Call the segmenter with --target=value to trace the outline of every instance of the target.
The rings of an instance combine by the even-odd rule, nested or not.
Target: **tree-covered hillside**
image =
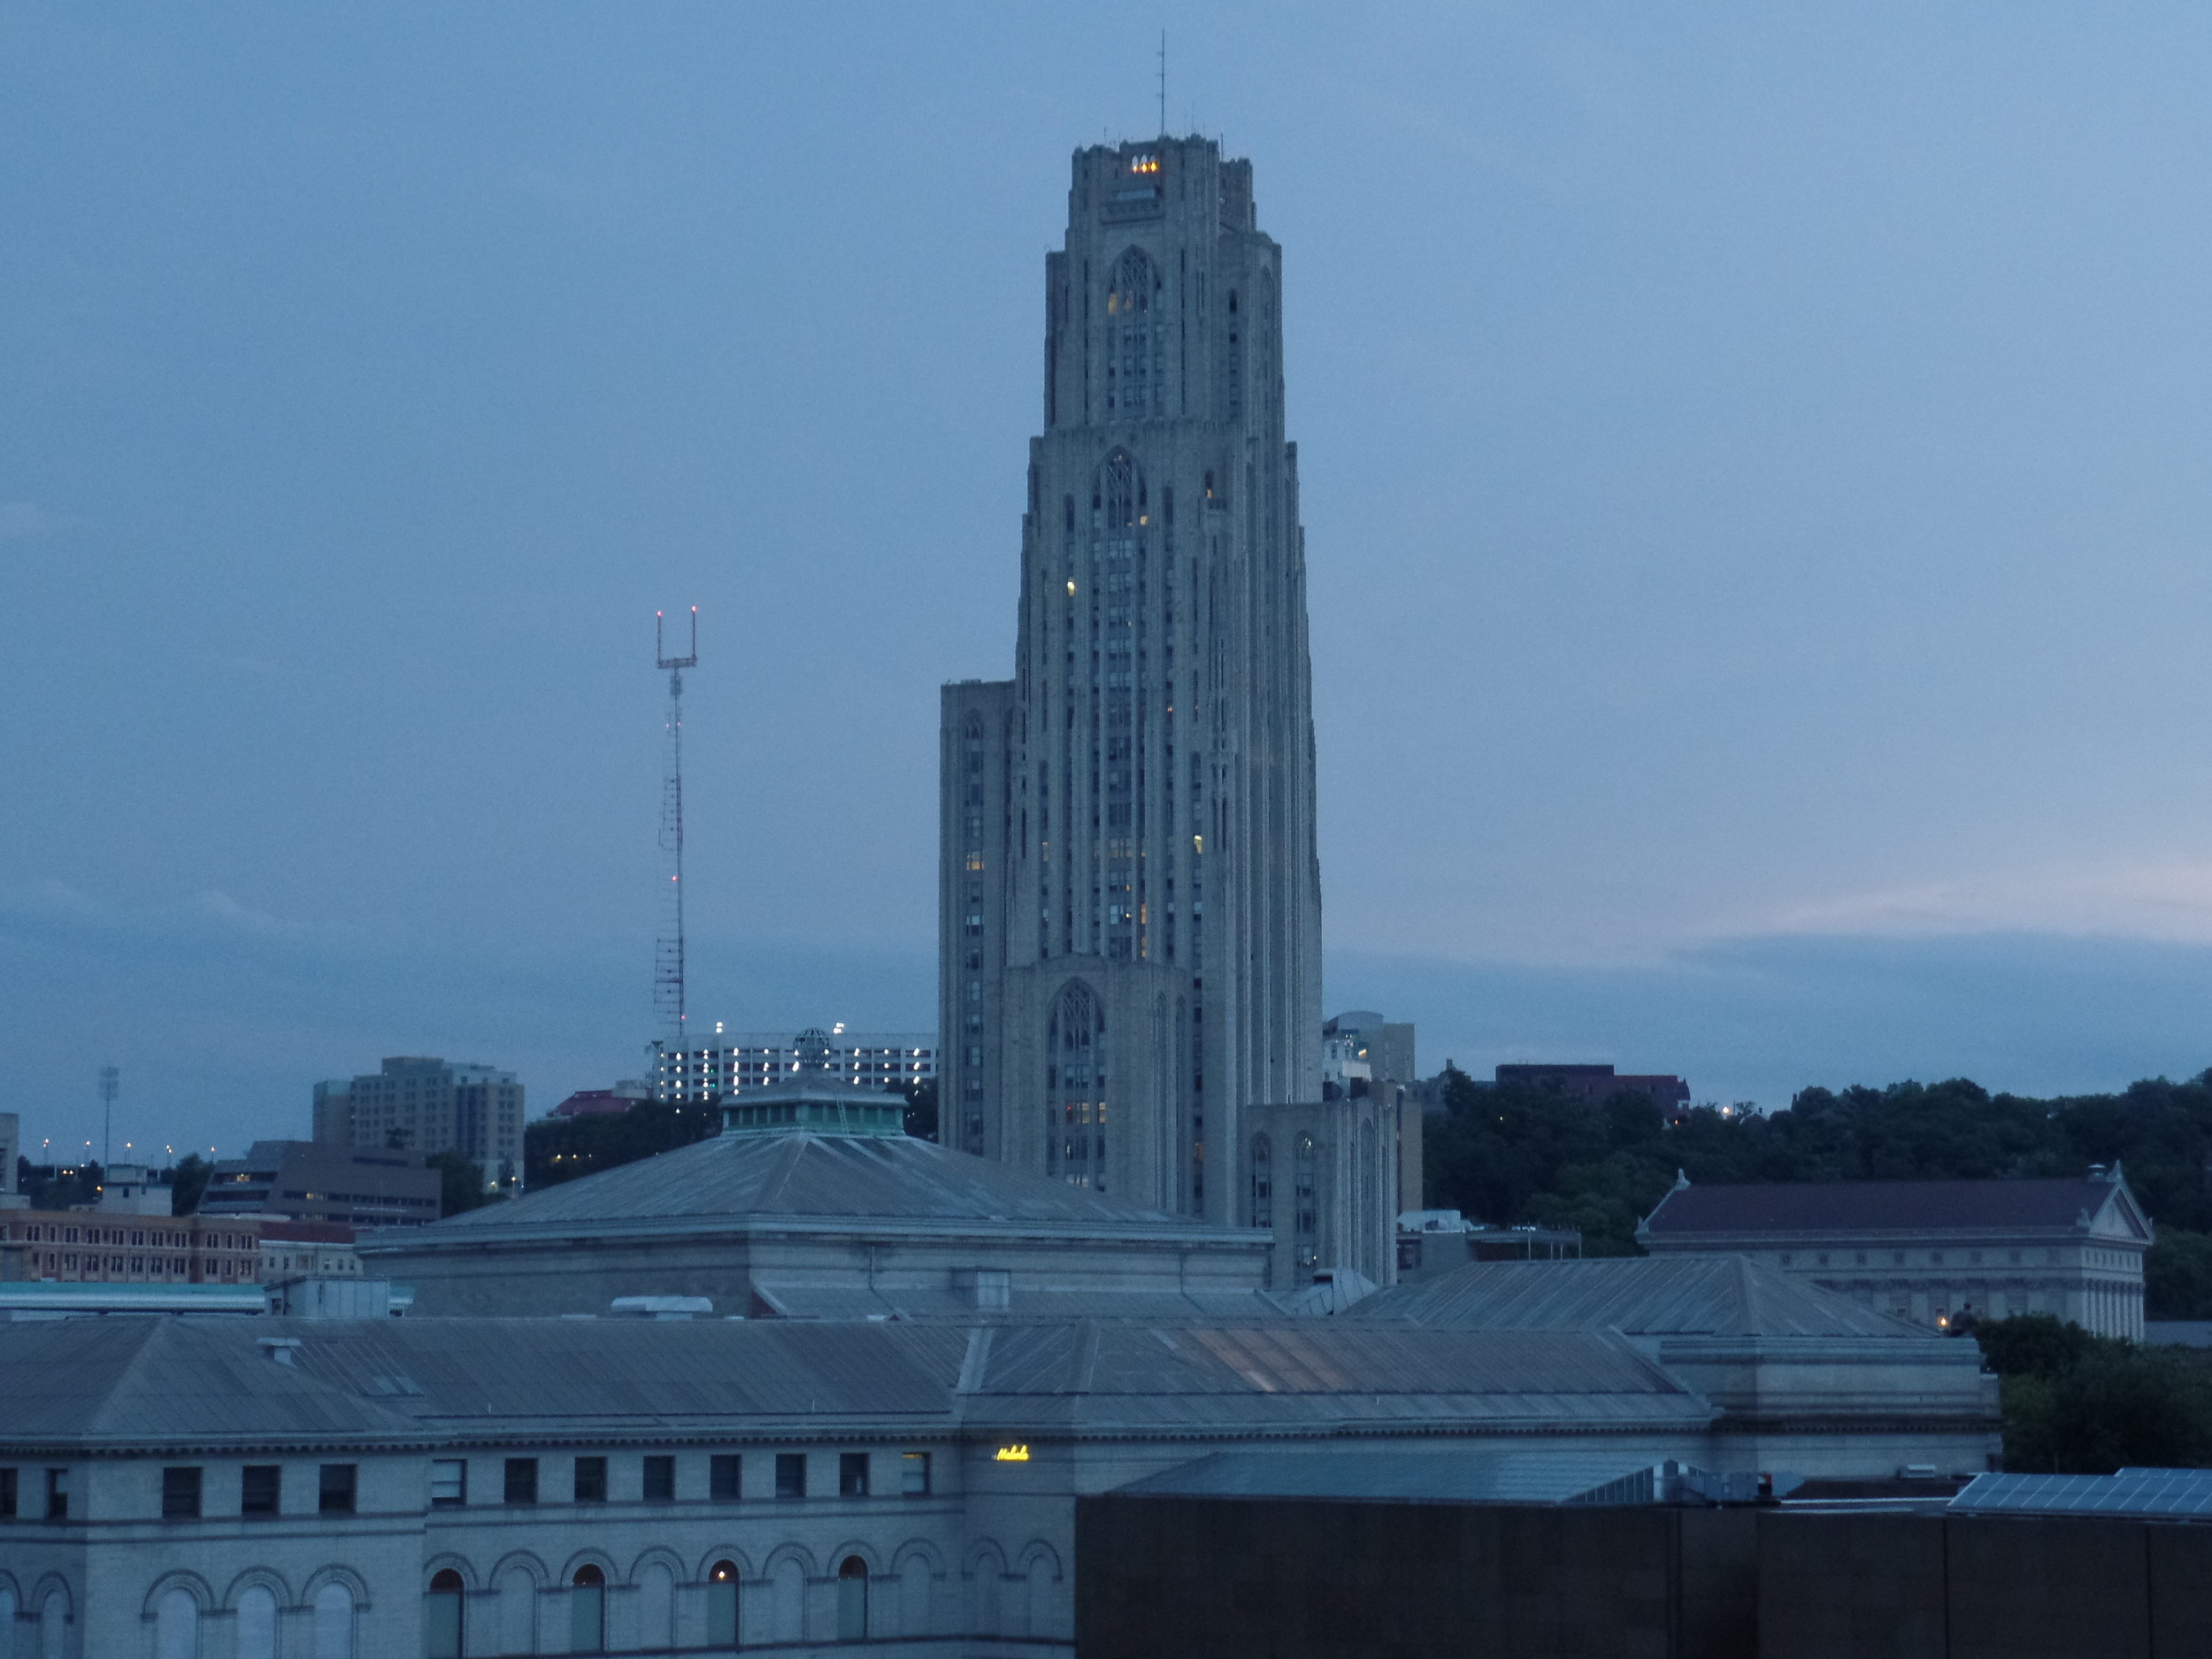
[[[1700,1183],[2068,1176],[2118,1160],[2162,1234],[2146,1270],[2151,1317],[2212,1317],[2212,1201],[2206,1164],[2212,1153],[2212,1071],[2181,1083],[2147,1079],[2118,1094],[2037,1099],[1989,1093],[1970,1080],[1802,1091],[1787,1110],[1763,1117],[1729,1115],[1705,1106],[1670,1128],[1640,1097],[1623,1096],[1594,1108],[1548,1090],[1481,1085],[1448,1068],[1445,1114],[1427,1120],[1425,1151],[1429,1202],[1493,1223],[1539,1223],[1579,1228],[1589,1253],[1634,1253],[1634,1224],[1657,1203],[1680,1169]]]

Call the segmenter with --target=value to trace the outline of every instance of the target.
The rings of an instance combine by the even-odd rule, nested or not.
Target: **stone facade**
[[[1319,1098],[1320,912],[1303,557],[1294,448],[1284,440],[1279,249],[1256,227],[1251,168],[1204,139],[1164,139],[1077,152],[1064,247],[1047,258],[1044,433],[1031,443],[1015,678],[946,686],[941,727],[941,1123],[950,1145],[1215,1225],[1249,1225],[1248,1195],[1236,1177],[1208,1179],[1209,1152],[1239,1146],[1253,1104]]]
[[[1950,1329],[1963,1315],[1995,1318],[2030,1313],[2052,1315],[2097,1334],[2141,1340],[2143,1334],[2143,1259],[2153,1229],[2116,1164],[2076,1179],[1816,1183],[1697,1187],[1683,1178],[1639,1227],[1639,1239],[1652,1254],[1738,1254],[1840,1293],[1858,1303],[1923,1325]]]

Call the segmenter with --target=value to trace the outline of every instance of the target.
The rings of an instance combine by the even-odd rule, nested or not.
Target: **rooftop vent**
[[[714,1310],[711,1298],[697,1296],[665,1295],[639,1295],[615,1298],[611,1304],[610,1312],[611,1317],[672,1320],[689,1319],[700,1316],[710,1316]]]

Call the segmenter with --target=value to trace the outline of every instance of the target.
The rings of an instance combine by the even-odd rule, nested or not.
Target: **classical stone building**
[[[1210,140],[1164,138],[1076,153],[1064,246],[1046,259],[1043,432],[1030,446],[1015,677],[946,686],[941,723],[941,1121],[953,1145],[1148,1207],[1228,1225],[1249,1219],[1241,1156],[1251,1105],[1319,1099],[1320,912],[1303,555],[1294,448],[1284,437],[1280,249],[1257,227],[1249,162],[1225,158]]]
[[[803,1079],[734,1096],[721,1108],[728,1127],[710,1140],[455,1216],[431,1226],[372,1233],[359,1247],[367,1273],[412,1286],[418,1315],[598,1314],[621,1295],[707,1297],[720,1314],[800,1317],[943,1317],[985,1311],[1021,1315],[1179,1316],[1277,1310],[1265,1295],[1273,1243],[1265,1233],[1211,1227],[904,1134],[898,1096]]]
[[[2072,1179],[1803,1183],[1698,1187],[1683,1178],[1639,1227],[1638,1238],[1652,1254],[1737,1254],[1821,1285],[1867,1307],[1924,1325],[1947,1326],[1963,1314],[1998,1318],[2022,1313],[2050,1314],[2099,1334],[2142,1340],[2143,1258],[2153,1228],[2116,1164]]]
[[[766,1645],[797,1656],[861,1643],[894,1659],[1038,1658],[1071,1652],[1075,1500],[1238,1449],[1479,1461],[1523,1486],[1572,1464],[1593,1487],[1671,1459],[1711,1471],[1886,1476],[1909,1463],[1972,1473],[1996,1447],[1993,1401],[1971,1346],[1916,1333],[1750,1263],[1632,1262],[1473,1266],[1418,1291],[1370,1297],[1372,1317],[1080,1317],[975,1310],[942,1317],[226,1319],[119,1316],[0,1326],[0,1630],[37,1659],[341,1659],[613,1651],[659,1655]]]

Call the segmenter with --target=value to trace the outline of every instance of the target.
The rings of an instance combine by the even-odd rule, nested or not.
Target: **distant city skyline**
[[[100,1141],[98,1068],[122,1067],[114,1142],[203,1148],[307,1133],[311,1086],[386,1054],[484,1056],[547,1102],[641,1073],[650,1035],[662,680],[645,654],[654,611],[699,603],[701,667],[687,678],[690,1003],[740,1027],[933,1025],[937,685],[1010,658],[1024,442],[1037,425],[1037,259],[1064,222],[1067,154],[1154,128],[1154,32],[1094,13],[789,14],[765,10],[191,13],[141,4],[0,17],[0,211],[14,232],[0,298],[0,1077],[30,1150]],[[1219,136],[1260,167],[1263,215],[1285,250],[1285,360],[1307,522],[1328,1010],[1368,1006],[1420,1025],[1423,1069],[1549,1059],[1682,1074],[1701,1098],[1782,1106],[1795,1087],[1959,1075],[2032,1094],[2094,1089],[2212,1065],[2212,691],[2197,639],[2212,608],[2212,382],[2210,17],[2175,4],[2093,15],[1981,5],[1793,12],[1594,8],[1194,9],[1170,27],[1170,127]]]

